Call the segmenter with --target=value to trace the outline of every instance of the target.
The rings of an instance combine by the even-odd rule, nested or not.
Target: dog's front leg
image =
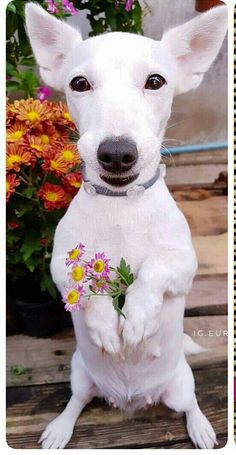
[[[164,295],[168,293],[174,296],[187,294],[191,286],[192,280],[196,272],[197,266],[196,256],[192,244],[188,247],[182,248],[166,247],[160,248],[160,251],[156,251],[155,255],[151,256],[144,262],[139,271],[136,279],[127,291],[125,303],[123,310],[126,318],[120,318],[120,332],[122,334],[124,345],[134,348],[140,342],[154,335],[158,331],[160,320],[160,312]]]
[[[85,306],[85,321],[87,325],[92,343],[102,350],[103,350],[112,355],[115,355],[119,353],[121,348],[121,341],[118,333],[119,325],[119,321],[118,314],[115,310],[113,306],[111,297],[107,296],[92,296],[88,301]]]

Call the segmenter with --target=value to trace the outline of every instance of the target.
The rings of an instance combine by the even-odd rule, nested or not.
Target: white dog
[[[72,359],[71,370],[72,396],[64,411],[47,426],[40,440],[43,448],[64,448],[70,439],[77,419],[85,405],[96,396],[103,397],[111,404],[125,410],[133,410],[161,402],[177,412],[185,412],[188,433],[195,446],[201,448],[212,448],[216,442],[214,430],[199,408],[195,395],[193,374],[185,358],[186,353],[197,351],[196,343],[183,334],[183,319],[185,300],[197,268],[197,262],[188,225],[169,193],[160,170],[160,149],[174,96],[198,87],[220,48],[227,29],[227,7],[219,7],[197,17],[187,23],[166,32],[160,42],[145,37],[127,33],[109,33],[83,41],[78,31],[44,11],[41,7],[31,3],[26,5],[26,25],[34,53],[40,68],[41,75],[46,84],[65,92],[70,113],[79,131],[78,149],[86,167],[85,182],[73,200],[56,230],[51,268],[53,278],[61,293],[68,278],[65,260],[68,251],[80,242],[86,245],[87,260],[97,251],[104,251],[116,267],[122,255],[130,265],[136,279],[128,289],[123,310],[126,318],[117,315],[110,297],[95,297],[84,301],[84,310],[73,313],[73,321],[78,345]]]

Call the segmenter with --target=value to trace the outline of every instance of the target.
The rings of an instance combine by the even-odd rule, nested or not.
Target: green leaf
[[[121,294],[119,295],[115,295],[117,296],[113,297],[113,305],[114,309],[118,312],[118,314],[123,316],[126,320],[126,317],[124,313],[122,311],[123,304],[121,308]],[[123,296],[122,301],[123,303],[123,300],[124,296]]]
[[[126,262],[124,258],[122,257],[120,261],[120,265],[117,269],[118,275],[119,273],[121,283],[126,284],[124,285],[129,286],[133,283],[134,279],[133,275],[131,272],[131,270],[130,265],[126,264]]]
[[[10,371],[12,374],[17,376],[28,373],[29,372],[29,368],[27,368],[20,364],[15,364],[10,367]]]
[[[20,85],[19,82],[15,81],[6,81],[6,88],[8,92],[12,92],[13,91],[19,90]]]
[[[27,261],[35,251],[40,251],[41,249],[41,245],[40,245],[38,236],[37,236],[32,232],[28,232],[27,236],[24,240],[22,246],[20,250],[23,254],[23,260],[26,261]]]
[[[10,2],[7,6],[7,11],[9,11],[15,14],[16,12],[16,7],[13,2]]]
[[[40,284],[40,288],[42,292],[48,291],[51,296],[51,297],[55,299],[57,295],[57,292],[54,284],[52,280],[51,276],[47,275],[44,275],[41,280]]]

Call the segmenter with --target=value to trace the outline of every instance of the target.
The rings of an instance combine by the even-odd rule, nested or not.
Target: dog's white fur
[[[137,277],[127,293],[124,307],[125,319],[115,312],[110,298],[94,297],[84,303],[84,310],[72,315],[78,345],[72,359],[71,370],[72,397],[64,411],[48,425],[41,438],[42,448],[63,448],[69,442],[76,421],[84,406],[95,396],[103,397],[114,406],[131,411],[160,401],[176,411],[186,411],[188,433],[194,444],[201,448],[212,448],[216,442],[216,436],[209,422],[199,409],[194,392],[194,378],[185,358],[183,336],[183,319],[185,300],[197,268],[197,262],[187,222],[169,193],[164,181],[161,177],[153,186],[134,199],[87,194],[83,186],[72,202],[56,230],[51,268],[53,278],[61,293],[68,278],[65,263],[66,253],[80,241],[86,245],[86,259],[103,250],[115,266],[123,255]],[[128,33],[110,33],[83,41],[78,31],[51,16],[38,6],[31,3],[26,5],[26,24],[33,50],[39,65],[42,78],[48,84],[65,92],[70,113],[81,135],[77,146],[86,165],[86,176],[92,183],[110,187],[100,179],[101,169],[97,160],[97,149],[102,140],[112,136],[129,136],[138,146],[138,160],[132,172],[139,175],[135,183],[143,183],[152,177],[160,161],[160,150],[174,95],[196,88],[219,51],[227,29],[227,7],[215,8],[183,25],[166,32],[160,42]],[[159,91],[144,90],[146,78],[152,73],[159,73],[168,81]],[[81,93],[70,90],[69,82],[77,75],[85,76],[92,86],[92,90]],[[188,353],[197,350],[196,345],[185,338]]]

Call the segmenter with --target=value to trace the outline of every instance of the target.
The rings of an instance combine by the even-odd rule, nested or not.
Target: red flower
[[[8,202],[9,199],[12,194],[14,194],[15,190],[15,186],[16,187],[20,185],[20,182],[16,175],[17,174],[7,174],[6,179],[6,201]]]
[[[9,221],[7,224],[7,225],[9,229],[14,229],[19,227],[21,225],[16,221]]]
[[[82,176],[80,172],[74,172],[64,176],[62,180],[66,190],[69,193],[73,196],[77,193],[81,186],[82,182]]]
[[[63,208],[67,204],[66,195],[65,191],[61,188],[61,186],[49,183],[45,183],[40,189],[37,194],[38,194],[39,198],[43,200],[44,204],[44,207],[49,211],[53,211],[54,209],[58,209]]]

